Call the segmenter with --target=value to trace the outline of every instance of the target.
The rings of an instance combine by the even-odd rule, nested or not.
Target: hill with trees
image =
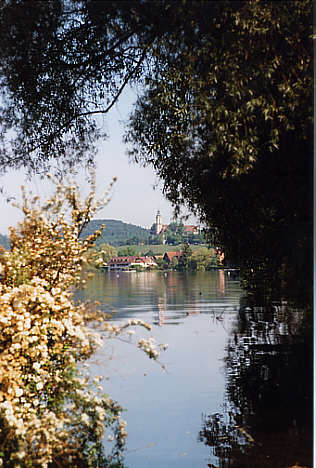
[[[183,229],[183,225],[172,222],[164,232],[158,235],[155,234],[155,225],[148,229],[129,223],[118,220],[104,219],[92,220],[84,230],[81,237],[85,238],[96,230],[101,229],[102,224],[105,226],[103,232],[95,244],[99,246],[105,243],[116,247],[130,245],[141,245],[145,244],[154,245],[161,245],[165,244],[170,245],[179,245],[184,243],[193,244],[204,244],[206,241],[202,234],[194,234],[186,233]]]
[[[130,244],[137,244],[148,241],[150,233],[149,229],[144,228],[133,224],[123,222],[118,220],[107,219],[91,220],[88,225],[84,230],[81,237],[86,237],[102,227],[103,224],[105,226],[101,235],[98,239],[96,243],[98,245],[106,243],[115,246]]]

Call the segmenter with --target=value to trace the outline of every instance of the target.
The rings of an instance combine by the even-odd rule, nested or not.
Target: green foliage
[[[168,233],[168,230],[165,235],[166,237],[166,243],[170,245],[178,245],[182,243],[182,236],[176,233]]]
[[[151,236],[155,236],[156,234],[156,223],[153,223],[150,229],[150,234]]]
[[[164,269],[165,265],[165,263],[163,259],[164,258],[156,258],[156,264],[157,262],[158,269]]]
[[[218,267],[219,265],[218,257],[216,255],[214,249],[210,249],[203,247],[197,251],[193,252],[190,260],[190,269],[194,271],[203,271]]]
[[[141,272],[146,271],[146,268],[140,265],[132,265],[131,268],[132,269],[136,271],[137,272]]]
[[[173,269],[178,269],[179,263],[179,261],[177,257],[173,257],[171,261],[171,265]],[[179,271],[182,271],[182,269],[183,268],[179,267]]]
[[[151,249],[144,253],[145,256],[149,256],[153,257],[155,254],[153,250]]]
[[[150,243],[165,243],[171,245],[177,245],[189,243],[190,244],[200,244],[205,243],[205,239],[202,234],[197,234],[190,232],[186,232],[184,229],[184,225],[181,223],[172,222],[168,226],[159,236],[155,236],[155,223],[150,230],[151,234]]]
[[[183,249],[181,253],[181,257],[180,257],[176,266],[176,269],[179,271],[184,271],[189,270],[190,264],[190,260],[192,255],[192,251],[189,245],[190,244],[186,244]]]
[[[97,246],[92,246],[88,251],[86,257],[88,261],[88,269],[92,271],[96,269],[102,268],[103,264],[107,263],[110,259],[118,255],[117,250],[112,246],[108,244],[104,243]]]
[[[139,246],[135,246],[139,254],[140,253],[144,254],[149,250],[155,254],[153,255],[162,255],[166,252],[171,251],[175,251],[175,250],[174,246],[165,244],[166,245],[155,244],[157,245],[151,244],[149,245]],[[191,248],[193,252],[200,250],[202,247],[199,245],[190,245],[190,249]],[[177,246],[177,250],[182,250],[182,245],[178,245],[180,246]]]
[[[176,233],[178,229],[178,226],[176,222],[173,222],[169,224],[168,228],[172,233]]]
[[[172,156],[168,169],[174,164],[174,173],[183,171],[180,188],[177,179],[173,179],[173,191],[170,184],[168,192],[176,194],[184,188],[190,189],[190,184],[184,184],[186,176],[191,181],[199,167],[199,159],[205,156],[223,178],[248,172],[263,152],[272,152],[279,147],[281,135],[295,129],[302,139],[307,138],[312,119],[312,43],[311,0],[287,2],[267,2],[263,5],[260,1],[242,2],[193,2],[183,7],[178,4],[179,21],[167,40],[164,36],[159,43],[153,46],[153,64],[148,72],[146,90],[138,100],[135,112],[131,115],[131,130],[126,139],[135,143],[133,155],[142,157],[143,161],[152,163],[161,174],[168,166],[168,158]],[[193,151],[192,166],[196,165],[194,173],[190,176],[185,166],[185,156]],[[148,137],[152,129],[152,139]]]
[[[150,245],[163,245],[164,243],[164,234],[158,234],[160,235],[151,236],[148,241]]]
[[[108,262],[111,258],[117,256],[117,251],[113,246],[106,243],[102,244],[101,243],[98,247],[98,251],[101,255],[104,262]]]
[[[132,246],[125,246],[127,247],[122,247],[119,249],[118,250],[118,255],[121,256],[133,256],[138,255],[136,248]]]

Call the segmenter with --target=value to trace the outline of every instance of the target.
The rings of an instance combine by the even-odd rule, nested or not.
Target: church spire
[[[160,233],[162,230],[162,220],[161,215],[159,210],[157,211],[156,220],[156,235],[160,234]]]

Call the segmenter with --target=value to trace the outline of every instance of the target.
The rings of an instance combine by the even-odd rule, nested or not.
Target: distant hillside
[[[8,236],[6,235],[0,234],[0,246],[1,246],[8,250],[10,247],[10,241]]]
[[[149,230],[136,225],[126,223],[116,220],[103,219],[99,220],[94,220],[90,222],[83,232],[82,237],[86,237],[91,234],[96,230],[104,223],[105,227],[102,234],[98,239],[96,243],[98,245],[104,243],[108,243],[114,246],[118,246],[126,243],[126,241],[136,238],[145,242],[148,240],[150,232]]]

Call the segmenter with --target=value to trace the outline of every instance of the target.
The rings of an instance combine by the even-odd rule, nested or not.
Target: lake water
[[[128,436],[124,464],[130,468],[194,467],[285,468],[299,462],[304,466],[311,466],[311,394],[309,349],[306,345],[305,321],[306,313],[285,304],[271,305],[271,309],[250,305],[246,302],[238,281],[222,271],[196,273],[130,272],[111,273],[97,272],[80,298],[99,302],[101,310],[111,313],[113,321],[123,322],[127,319],[142,319],[152,326],[151,333],[139,327],[137,337],[154,337],[157,343],[168,343],[168,349],[159,356],[160,364],[148,358],[132,344],[116,340],[107,340],[102,351],[92,358],[93,372],[103,376],[104,391],[126,408],[123,416],[127,423]]]

